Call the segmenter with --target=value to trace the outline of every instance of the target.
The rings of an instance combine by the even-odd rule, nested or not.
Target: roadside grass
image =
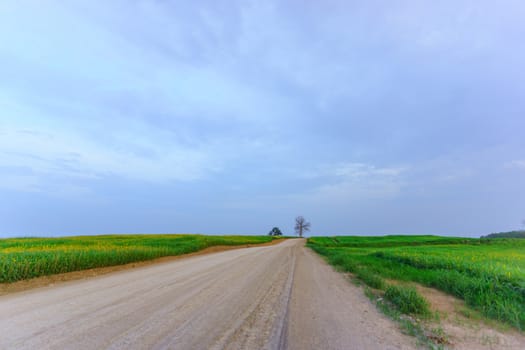
[[[399,246],[403,247],[408,246],[433,245],[440,244],[479,244],[480,240],[471,238],[449,237],[445,237],[430,235],[416,235],[412,236],[402,235],[391,235],[387,236],[345,236],[323,237],[312,237],[308,239],[308,243],[314,244],[319,246],[334,247],[355,247],[359,248],[370,247],[387,247],[389,248]]]
[[[444,345],[448,345],[448,338],[443,333],[442,329],[436,328],[429,331],[424,328],[426,328],[418,319],[402,313],[398,308],[394,306],[388,301],[381,297],[377,290],[365,287],[365,294],[376,307],[384,314],[392,319],[399,324],[404,333],[416,338],[419,346],[423,348],[434,350],[439,350],[444,349]]]
[[[181,255],[198,251],[212,246],[225,245],[229,246],[266,243],[278,238],[267,236],[215,236],[193,235],[167,235],[116,235],[84,236],[53,238],[24,238],[0,239],[0,283],[13,282],[48,275],[101,267],[120,265],[135,262],[155,259],[160,257]]]
[[[386,288],[385,292],[384,297],[398,308],[400,312],[407,314],[411,314],[420,315],[426,317],[430,316],[431,314],[427,300],[418,293],[414,287],[399,286],[391,285]]]
[[[391,299],[400,300],[399,293],[394,293],[383,279],[391,279],[408,283],[415,282],[440,290],[464,300],[468,306],[478,311],[484,316],[507,324],[522,331],[525,329],[525,240],[513,239],[474,239],[431,236],[397,236],[375,237],[347,237],[313,237],[308,240],[308,246],[321,255],[325,256],[328,262],[343,271],[352,272],[366,284],[379,290],[390,290]],[[417,299],[413,293],[409,293],[413,299]],[[404,308],[402,302],[397,308]]]

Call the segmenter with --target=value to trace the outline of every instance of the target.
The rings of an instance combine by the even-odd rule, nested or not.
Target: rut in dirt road
[[[0,297],[0,349],[302,349],[413,349],[414,340],[401,334],[394,324],[378,313],[359,288],[350,284],[317,256],[304,246],[304,240],[288,240],[275,246],[247,248],[200,256],[145,267]]]

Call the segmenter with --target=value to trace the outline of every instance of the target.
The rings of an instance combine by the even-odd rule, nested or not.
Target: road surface
[[[301,349],[414,349],[414,339],[401,334],[396,325],[379,313],[363,294],[362,290],[347,281],[304,245],[304,240],[297,239],[270,246],[239,249],[151,265],[110,274],[7,295],[0,296],[0,349]]]

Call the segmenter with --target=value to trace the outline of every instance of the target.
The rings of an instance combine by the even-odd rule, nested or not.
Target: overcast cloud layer
[[[525,215],[525,7],[522,1],[457,0],[443,1],[179,1],[34,1],[0,1],[0,236],[175,232],[179,233],[266,234],[274,225],[292,235],[294,217],[301,214],[312,222],[312,235],[417,233],[473,236],[518,228]]]

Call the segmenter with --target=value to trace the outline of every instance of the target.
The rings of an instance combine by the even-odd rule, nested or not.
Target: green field
[[[224,245],[232,246],[237,245],[266,243],[272,241],[272,236],[215,236],[193,235],[104,235],[102,236],[87,236],[52,238],[26,238],[0,239],[0,283],[12,282],[47,275],[129,263],[148,260],[166,256],[174,256],[198,251],[211,246]]]
[[[380,290],[386,290],[385,297],[391,296],[393,304],[406,306],[408,300],[418,297],[407,288],[401,287],[402,292],[393,290],[393,286],[385,280],[395,280],[408,283],[415,282],[441,290],[464,300],[468,306],[479,311],[487,317],[501,321],[520,330],[525,330],[525,239],[476,239],[429,236],[401,236],[367,237],[339,236],[341,237],[313,237],[308,240],[308,246],[318,253],[326,257],[329,262],[343,271],[352,272],[366,284]],[[419,311],[424,314],[426,306],[422,305]],[[418,313],[417,307],[413,312]]]

